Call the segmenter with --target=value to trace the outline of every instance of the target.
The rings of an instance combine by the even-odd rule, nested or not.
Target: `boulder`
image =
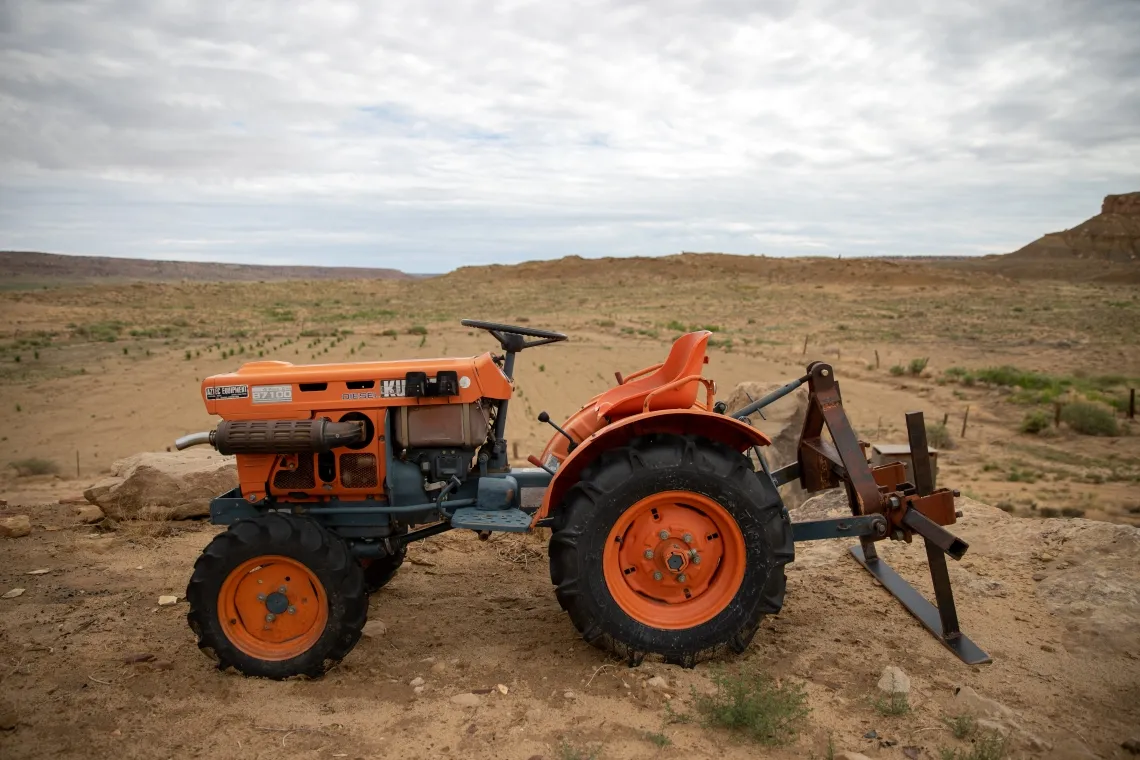
[[[236,464],[233,458],[202,449],[192,449],[181,452],[147,452],[116,461],[109,477],[88,488],[84,494],[88,501],[100,507],[109,518],[126,519],[139,517],[146,507],[164,507],[169,520],[209,516],[209,500],[237,486],[238,482]]]
[[[101,508],[92,504],[83,504],[85,505],[76,507],[76,511],[77,517],[80,523],[91,524],[99,522],[104,519],[104,514]]]
[[[749,421],[771,439],[772,443],[765,451],[765,457],[770,467],[774,469],[795,461],[797,457],[797,446],[807,409],[808,396],[805,388],[801,388],[763,409],[764,420],[758,411],[749,417]],[[742,408],[751,402],[779,388],[781,384],[746,381],[737,385],[728,396],[726,400],[729,413]],[[791,508],[801,503],[807,495],[796,481],[780,488],[786,507]]]
[[[0,519],[0,537],[15,538],[26,536],[30,534],[31,530],[30,518],[26,515],[14,515],[16,516],[7,517]]]

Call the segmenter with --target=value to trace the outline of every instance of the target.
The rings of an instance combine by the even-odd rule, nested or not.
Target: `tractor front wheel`
[[[771,479],[757,476],[746,456],[721,443],[696,436],[650,435],[603,453],[571,488],[556,517],[550,545],[551,576],[558,600],[586,641],[637,662],[647,654],[658,654],[668,661],[687,666],[725,646],[739,652],[748,646],[764,615],[780,611],[785,589],[784,566],[795,557],[790,522]]]
[[[311,519],[283,514],[271,514],[238,522],[212,540],[197,561],[187,591],[189,625],[198,637],[199,648],[218,662],[220,670],[231,666],[245,675],[282,679],[297,675],[318,677],[348,654],[360,638],[368,610],[363,571],[344,541]]]

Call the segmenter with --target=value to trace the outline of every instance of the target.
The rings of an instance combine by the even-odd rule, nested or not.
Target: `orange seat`
[[[643,408],[645,397],[655,390],[689,376],[699,376],[706,359],[706,347],[712,332],[702,330],[683,335],[675,341],[664,363],[635,374],[624,383],[599,395],[594,406],[598,417],[613,419],[641,412]],[[650,401],[650,411],[675,408],[689,409],[696,401],[700,380],[694,380],[654,395]]]

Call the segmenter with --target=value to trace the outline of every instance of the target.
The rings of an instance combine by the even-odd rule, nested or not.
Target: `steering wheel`
[[[498,340],[504,351],[509,352],[516,352],[524,349],[555,342],[567,341],[567,336],[561,333],[526,327],[514,326],[497,323],[466,319],[462,319],[461,325],[486,330]],[[527,341],[526,337],[537,338],[537,340]]]

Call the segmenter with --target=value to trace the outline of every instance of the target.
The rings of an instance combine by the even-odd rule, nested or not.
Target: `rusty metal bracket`
[[[818,361],[808,365],[806,375],[741,411],[748,412],[772,402],[806,381],[809,388],[809,401],[797,451],[797,461],[770,473],[777,486],[797,478],[808,493],[843,485],[855,519],[878,518],[879,530],[852,530],[844,526],[842,535],[859,535],[860,545],[849,549],[856,560],[905,606],[924,626],[963,661],[972,664],[990,662],[990,657],[961,632],[945,556],[958,560],[967,552],[968,545],[943,527],[956,523],[955,491],[934,488],[931,463],[922,412],[906,414],[914,483],[906,482],[906,468],[899,462],[872,468],[867,461],[865,443],[859,441],[843,409],[841,397],[832,366]],[[915,533],[923,538],[935,594],[934,605],[877,556],[875,541],[889,539],[911,542]],[[809,540],[835,534],[840,529],[813,523],[801,523],[795,539]],[[823,437],[825,426],[831,440]]]

